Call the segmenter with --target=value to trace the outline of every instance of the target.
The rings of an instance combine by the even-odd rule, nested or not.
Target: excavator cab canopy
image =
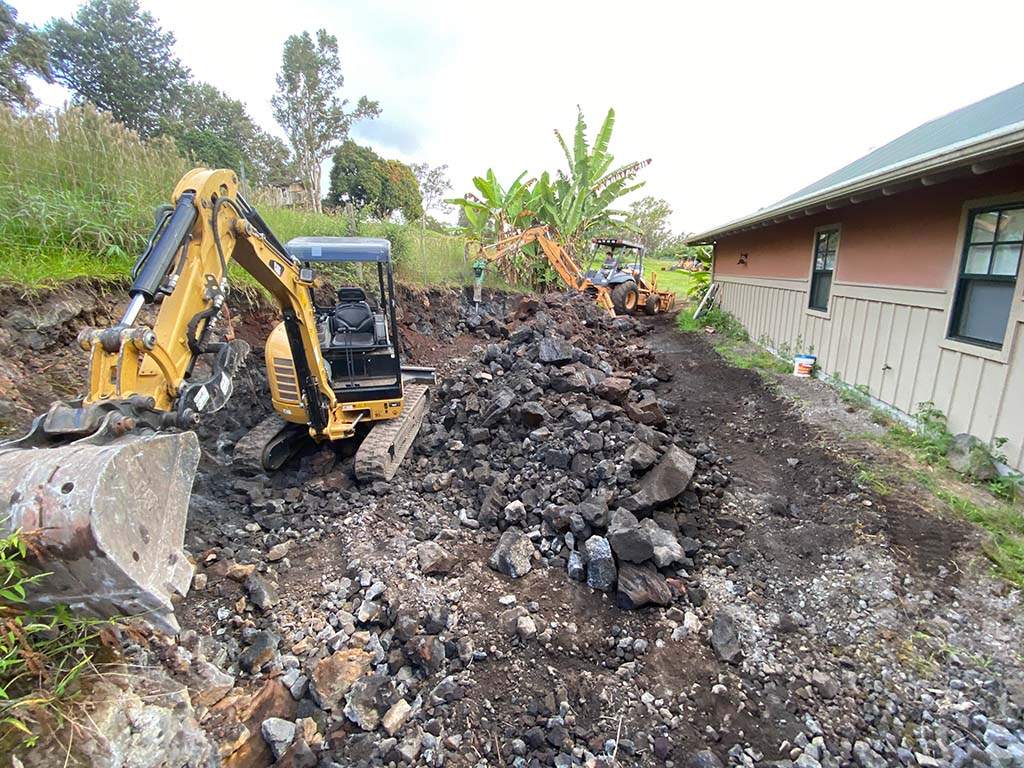
[[[637,275],[643,275],[643,263],[644,249],[641,244],[617,238],[593,238],[593,248],[591,260],[585,274],[594,284],[612,286],[636,279]],[[632,252],[635,256],[626,259],[627,252]]]
[[[289,255],[303,263],[304,267],[349,263],[376,265],[376,290],[369,291],[360,286],[342,285],[337,288],[337,303],[330,305],[317,304],[310,288],[322,354],[327,365],[335,394],[342,402],[378,399],[399,399],[402,395],[402,369],[399,351],[396,344],[397,332],[390,241],[379,238],[342,237],[297,237],[285,244]]]
[[[285,247],[292,257],[304,262],[332,262],[336,263],[353,262],[373,262],[390,264],[391,256],[391,247],[388,239],[355,237],[297,237],[289,241]]]

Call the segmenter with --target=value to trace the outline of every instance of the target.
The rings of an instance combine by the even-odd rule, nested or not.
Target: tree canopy
[[[189,71],[173,53],[174,35],[161,29],[151,14],[140,10],[137,0],[91,0],[81,6],[72,20],[54,19],[47,28],[53,70],[57,79],[72,91],[77,102],[89,102],[110,113],[119,121],[146,137],[161,133],[163,117],[171,114],[188,81]]]
[[[243,103],[230,97],[209,84],[192,82],[185,86],[181,105],[173,120],[168,121],[167,132],[172,135],[183,154],[212,167],[226,167],[241,170],[243,163],[249,180],[256,185],[295,177],[295,170],[290,161],[287,147],[284,142],[260,129],[250,117]]]
[[[285,131],[291,144],[299,171],[310,190],[314,208],[320,210],[321,165],[330,155],[334,148],[346,138],[353,122],[380,115],[379,103],[362,96],[352,109],[346,109],[349,102],[338,94],[344,84],[336,37],[321,29],[316,32],[316,40],[307,32],[289,37],[285,42],[280,70],[276,80],[278,89],[271,101],[275,118]]]
[[[630,204],[625,224],[628,230],[638,233],[642,239],[648,254],[655,256],[665,254],[680,245],[681,237],[672,232],[671,225],[672,208],[667,201],[651,196],[647,196]]]
[[[351,204],[369,211],[375,216],[387,219],[398,209],[409,222],[423,215],[422,199],[416,177],[408,166],[397,160],[385,160],[369,147],[359,145],[351,140],[347,140],[334,152],[327,203],[331,205]]]
[[[0,0],[0,102],[17,106],[31,105],[32,95],[27,80],[28,75],[36,75],[48,82],[52,82],[52,72],[50,67],[48,46],[44,35],[30,26],[17,22],[17,11],[7,3]]]

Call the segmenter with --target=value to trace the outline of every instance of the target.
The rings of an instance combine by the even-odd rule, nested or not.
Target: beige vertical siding
[[[1005,436],[1007,443],[1003,449],[1011,466],[1024,471],[1024,330],[1018,316],[1011,319],[1018,331],[1011,335],[1007,363],[943,347],[947,321],[948,293],[942,290],[882,287],[834,282],[828,317],[807,311],[808,281],[797,279],[718,275],[722,307],[739,318],[753,339],[783,353],[816,353],[821,370],[850,384],[866,386],[872,396],[909,414],[922,402],[930,401],[947,414],[952,432],[969,432],[984,440]]]

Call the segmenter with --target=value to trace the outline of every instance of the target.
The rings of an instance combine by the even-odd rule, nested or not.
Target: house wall
[[[872,396],[910,414],[920,402],[930,401],[947,414],[952,432],[968,432],[982,439],[1008,438],[1003,449],[1011,466],[1024,471],[1024,281],[1019,276],[1007,337],[1001,352],[945,339],[959,264],[968,201],[1003,197],[1024,202],[1024,163],[994,172],[926,187],[723,238],[715,244],[714,280],[720,284],[722,306],[742,320],[752,337],[778,350],[814,352],[823,371],[853,385],[865,385]],[[840,242],[828,313],[808,310],[812,250],[816,227],[839,224]],[[744,253],[746,264],[737,263]]]

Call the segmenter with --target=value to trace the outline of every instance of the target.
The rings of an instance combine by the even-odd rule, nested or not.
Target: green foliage
[[[154,136],[160,132],[163,118],[172,114],[181,97],[189,73],[173,53],[174,35],[161,29],[151,14],[141,10],[136,0],[90,0],[81,6],[72,20],[55,19],[47,27],[53,70],[58,80],[73,91],[76,103],[88,102],[113,115],[115,119],[143,136]]]
[[[643,186],[643,182],[631,184],[636,175],[650,160],[636,161],[611,169],[614,157],[608,150],[615,122],[615,109],[609,109],[591,147],[587,145],[586,123],[582,112],[579,108],[571,152],[559,130],[554,131],[568,163],[568,172],[559,170],[553,180],[547,172],[543,173],[537,183],[537,194],[540,200],[539,219],[553,228],[563,245],[571,253],[581,252],[584,242],[595,233],[621,226],[625,212],[611,208],[618,199]]]
[[[523,180],[527,173],[521,173],[507,189],[500,184],[491,168],[484,176],[472,179],[477,192],[445,201],[460,207],[460,219],[468,236],[481,241],[491,238],[502,239],[535,224],[546,224],[570,255],[582,253],[588,237],[623,227],[625,212],[611,208],[618,199],[643,185],[630,183],[649,160],[634,162],[612,169],[613,157],[608,150],[615,119],[614,110],[610,108],[591,146],[587,143],[585,118],[579,109],[571,149],[559,131],[554,131],[569,166],[553,175],[545,171],[538,179]],[[551,277],[542,256],[536,250],[526,250],[510,269],[514,270],[513,282],[524,278],[541,283]]]
[[[353,109],[347,110],[348,101],[340,97],[339,92],[344,83],[338,51],[337,38],[321,28],[316,34],[315,42],[308,32],[290,36],[284,44],[281,69],[277,77],[278,90],[271,100],[275,118],[284,129],[290,141],[300,174],[313,194],[314,209],[320,211],[321,166],[335,147],[347,137],[352,123],[361,119],[376,117],[380,112],[379,103],[361,96]]]
[[[410,167],[397,160],[386,160],[378,167],[382,177],[382,194],[375,207],[378,215],[387,220],[396,210],[401,212],[407,222],[419,219],[423,214],[422,200],[417,180]]]
[[[49,52],[46,37],[30,26],[17,22],[17,11],[9,4],[0,0],[0,103],[20,107],[30,106],[33,102],[31,90],[27,81],[27,76],[34,75],[52,83],[52,73],[49,61]]]
[[[353,140],[345,140],[334,153],[329,179],[330,184],[327,199],[328,205],[339,206],[350,203],[359,208],[364,208],[379,200],[382,194],[383,182],[379,169],[383,160],[372,148],[356,144]]]
[[[703,313],[700,318],[694,319],[692,309],[679,313],[677,322],[679,329],[684,332],[704,332],[705,328],[712,327],[718,335],[737,341],[749,341],[749,336],[742,324],[735,316],[716,306]]]
[[[1024,587],[1024,516],[1019,508],[1005,504],[981,505],[942,488],[934,488],[936,495],[945,502],[954,513],[978,525],[988,532],[990,538],[985,547],[985,553],[992,563],[997,574],[1018,585]]]
[[[898,446],[909,449],[921,460],[930,465],[944,463],[946,453],[952,441],[952,435],[948,432],[946,415],[931,402],[923,402],[918,404],[915,414],[915,426],[911,427],[899,422],[892,423],[889,433],[889,441]]]
[[[481,241],[493,237],[500,240],[514,232],[529,227],[536,217],[539,201],[533,187],[534,179],[524,182],[525,171],[518,176],[507,189],[501,185],[492,169],[488,169],[484,177],[473,177],[473,183],[479,194],[468,193],[462,198],[452,199],[445,201],[460,207],[460,221],[463,214],[466,220],[465,233],[472,238]]]
[[[44,579],[48,574],[25,575],[24,562],[28,549],[25,538],[17,531],[0,538],[0,748],[9,749],[18,743],[32,745],[39,735],[33,731],[34,719],[39,711],[48,710],[59,716],[62,700],[74,693],[73,683],[92,661],[100,646],[100,636],[103,629],[114,627],[112,622],[79,618],[72,615],[66,606],[59,605],[43,611],[26,609],[26,598],[33,585]]]
[[[359,208],[365,208],[378,218],[387,219],[397,210],[401,211],[406,221],[416,220],[423,215],[422,198],[420,194],[418,182],[411,168],[397,160],[385,160],[369,147],[359,145],[347,139],[334,153],[330,177],[330,187],[326,202],[332,206],[351,204]]]
[[[165,132],[174,137],[181,152],[196,164],[214,168],[230,168],[240,172],[244,164],[247,181],[258,187],[273,181],[292,179],[296,170],[290,162],[287,146],[278,138],[266,133],[255,124],[242,103],[208,84],[192,82],[184,87],[181,104],[173,116],[165,121]]]
[[[625,221],[625,228],[629,231],[638,233],[650,258],[664,258],[670,256],[678,247],[680,236],[673,233],[671,227],[672,208],[667,201],[651,196],[646,196],[630,204],[629,211]]]
[[[708,270],[698,272],[689,272],[690,278],[690,284],[686,292],[686,297],[697,304],[701,301],[711,286],[711,274]]]

